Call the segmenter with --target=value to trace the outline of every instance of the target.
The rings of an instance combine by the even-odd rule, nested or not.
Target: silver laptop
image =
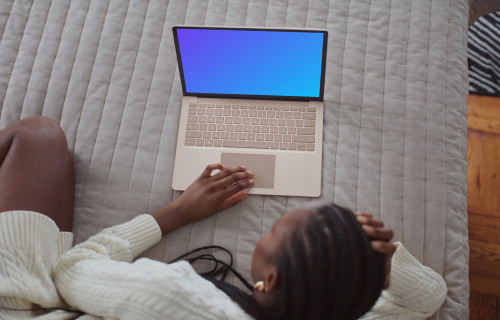
[[[226,166],[244,165],[253,172],[255,184],[248,192],[254,194],[319,197],[321,191],[323,117],[323,102],[327,40],[327,30],[297,29],[237,28],[187,26],[174,26],[173,31],[184,97],[182,103],[172,186],[176,190],[185,190],[199,175],[207,164],[219,162]]]

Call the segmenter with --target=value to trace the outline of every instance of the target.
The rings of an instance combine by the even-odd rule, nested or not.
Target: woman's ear
[[[273,266],[266,270],[265,285],[265,291],[268,292],[275,290],[278,284],[278,278],[277,267]]]

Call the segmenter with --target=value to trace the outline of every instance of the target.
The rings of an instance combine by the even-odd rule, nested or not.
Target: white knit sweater
[[[72,307],[88,314],[77,318],[81,320],[109,318],[137,319],[252,319],[224,293],[198,275],[187,262],[166,264],[148,259],[140,259],[132,263],[134,258],[160,240],[161,232],[155,220],[149,215],[141,215],[128,222],[105,230],[71,249],[72,234],[60,232],[54,222],[45,216],[34,212],[13,211],[0,213],[0,306],[5,308],[30,309],[37,306],[48,307]],[[401,244],[397,244],[398,248],[393,259],[390,289],[384,292],[372,311],[362,319],[424,319],[432,315],[445,300],[447,288],[441,276],[421,264],[405,250]],[[0,308],[0,319],[74,319],[76,314],[60,310],[51,312],[11,311]]]

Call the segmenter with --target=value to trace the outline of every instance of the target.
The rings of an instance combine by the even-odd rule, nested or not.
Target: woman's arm
[[[246,318],[246,314],[213,286],[196,274],[187,263],[178,263],[169,265],[144,259],[129,263],[139,254],[159,241],[163,235],[192,222],[200,220],[237,203],[248,196],[240,192],[253,184],[252,175],[243,167],[225,169],[222,165],[212,165],[207,167],[199,178],[174,202],[150,215],[141,215],[123,224],[106,229],[65,253],[61,258],[54,272],[54,281],[61,297],[71,306],[87,313],[109,318],[138,319],[140,315],[147,315],[146,318],[158,319],[173,318],[173,312],[181,319],[197,313],[199,318],[215,319],[226,318]],[[214,169],[223,170],[212,176]],[[212,298],[200,297],[197,293],[201,293]]]
[[[447,292],[446,284],[443,278],[433,270],[423,265],[405,249],[400,242],[393,244],[389,242],[393,236],[392,230],[384,229],[383,222],[373,219],[372,214],[357,213],[357,217],[363,228],[372,241],[372,246],[375,251],[386,254],[386,282],[385,289],[370,312],[364,315],[361,319],[388,319],[407,320],[426,319],[436,312],[445,300]]]

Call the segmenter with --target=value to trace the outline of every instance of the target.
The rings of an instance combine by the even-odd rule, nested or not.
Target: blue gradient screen
[[[177,36],[182,65],[186,93],[209,94],[224,94],[305,97],[319,98],[321,86],[324,32],[281,31],[200,29],[177,28]]]

